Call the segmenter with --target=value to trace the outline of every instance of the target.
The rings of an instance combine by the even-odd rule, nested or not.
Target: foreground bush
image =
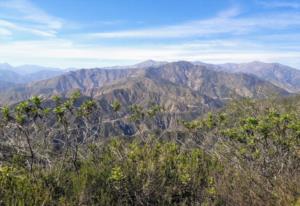
[[[208,113],[205,118],[191,122],[184,122],[189,134],[191,134],[195,145],[213,153],[213,156],[217,156],[224,167],[224,171],[216,186],[218,193],[222,196],[222,200],[233,205],[294,205],[300,195],[300,102],[292,98],[288,101],[276,100],[247,100],[234,102],[218,113]]]
[[[157,105],[151,105],[148,109],[134,104],[130,109],[131,113],[128,118],[135,126],[137,133],[129,138],[124,136],[106,139],[102,136],[103,128],[100,105],[91,99],[79,102],[79,94],[75,93],[70,99],[62,100],[56,97],[50,108],[37,97],[21,103],[13,108],[3,107],[1,116],[0,127],[0,205],[132,205],[236,205],[240,206],[255,205],[300,205],[300,102],[298,98],[279,100],[247,100],[234,102],[220,111],[207,114],[199,120],[191,121],[177,121],[183,124],[172,131],[162,130],[144,130],[146,124],[156,121],[155,116],[163,110]],[[121,107],[120,103],[114,101],[109,107],[116,117]]]
[[[50,169],[34,168],[32,172],[15,164],[8,166],[2,166],[0,172],[0,192],[1,200],[3,205],[150,205],[168,205],[217,204],[219,200],[217,196],[215,185],[215,179],[218,172],[221,172],[221,168],[216,161],[207,155],[200,149],[189,149],[171,142],[159,142],[155,140],[151,140],[147,143],[143,143],[136,141],[129,143],[119,140],[113,140],[105,146],[90,145],[89,155],[80,161],[78,171],[74,170],[71,166],[61,168],[62,164],[59,162]]]

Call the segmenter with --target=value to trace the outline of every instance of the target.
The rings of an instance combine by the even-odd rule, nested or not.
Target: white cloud
[[[4,31],[6,31],[6,34],[11,35],[13,34],[12,31],[18,31],[34,34],[40,36],[49,37],[53,37],[55,36],[55,32],[50,30],[49,31],[45,30],[38,29],[27,27],[22,26],[5,20],[1,20],[0,18],[0,26],[5,28]]]
[[[223,23],[228,19],[233,16],[239,15],[240,11],[237,7],[233,7],[220,13],[215,17],[211,19],[205,20],[187,22],[182,24],[176,25],[167,26],[156,28],[137,29],[113,32],[109,32],[97,33],[87,34],[91,37],[102,38],[160,38],[176,38],[193,36],[206,35],[220,32],[220,30],[212,27],[212,25],[219,25]],[[227,27],[226,29],[224,28],[227,32],[234,32],[234,28]]]

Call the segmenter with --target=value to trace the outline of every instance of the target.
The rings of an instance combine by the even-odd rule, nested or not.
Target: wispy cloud
[[[259,4],[265,7],[270,8],[286,8],[299,9],[300,7],[300,3],[295,1],[258,1]]]
[[[216,16],[212,18],[204,20],[192,21],[180,24],[175,25],[159,27],[155,28],[146,28],[112,32],[105,32],[95,33],[89,34],[90,37],[97,38],[174,38],[199,37],[212,35],[225,34],[235,35],[246,34],[252,32],[256,32],[265,29],[273,29],[277,30],[290,27],[300,26],[300,13],[278,13],[266,15],[261,15],[246,17],[239,17],[241,10],[235,7],[228,10],[223,11]]]
[[[63,20],[48,14],[44,11],[32,3],[28,0],[5,0],[0,2],[0,12],[3,14],[0,14],[0,27],[5,28],[12,33],[15,31],[29,33],[40,36],[51,37],[55,36],[58,30],[62,28],[63,24]]]
[[[111,32],[95,33],[89,34],[90,37],[105,38],[137,38],[135,37],[142,38],[175,38],[193,36],[206,35],[221,32],[212,27],[212,25],[216,25],[221,24],[225,21],[231,17],[239,15],[240,9],[236,7],[220,12],[217,16],[211,19],[205,20],[187,22],[182,24],[176,25],[167,26],[155,28],[138,29],[122,31]],[[235,28],[222,28],[228,32],[233,32]]]
[[[53,37],[55,36],[55,32],[50,30],[45,30],[37,29],[29,27],[22,26],[5,20],[1,20],[0,18],[0,27],[2,27],[2,30],[7,32],[2,33],[5,35],[12,35],[13,33],[12,31],[24,32],[29,33],[40,36],[49,37]]]
[[[56,17],[50,15],[38,7],[36,6],[28,0],[4,0],[4,1],[0,3],[0,7],[13,10],[14,12],[18,12],[21,16],[21,18],[30,21],[44,25],[45,25],[52,29],[59,29],[61,28],[63,24],[62,20]]]

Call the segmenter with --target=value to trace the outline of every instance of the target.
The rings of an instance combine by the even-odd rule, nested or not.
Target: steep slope
[[[152,103],[158,104],[162,106],[169,112],[188,112],[194,111],[200,113],[211,108],[215,108],[219,107],[223,105],[222,101],[215,99],[203,94],[199,91],[192,90],[191,88],[183,86],[179,86],[176,84],[169,81],[161,80],[155,80],[150,78],[144,77],[140,77],[134,78],[125,79],[109,86],[105,86],[98,90],[94,91],[94,98],[99,99],[105,99],[111,101],[116,99],[120,101],[122,105],[130,105],[134,104],[145,105]]]
[[[291,92],[299,92],[300,90],[300,70],[295,69],[281,64],[275,63],[265,63],[256,61],[254,62],[239,64],[235,64],[231,63],[219,65],[218,69],[220,69],[229,72],[240,72],[244,73],[253,74],[257,76],[262,79],[269,81],[275,85],[276,85],[285,89]]]
[[[225,72],[220,71],[216,71],[213,69],[209,69],[204,66],[195,66],[194,64],[187,62],[175,62],[177,63],[172,63],[162,66],[157,69],[152,69],[150,68],[146,70],[146,76],[147,76],[153,79],[162,79],[170,81],[178,85],[186,86],[194,90],[211,97],[216,98],[225,99],[235,97],[242,97],[263,98],[272,95],[285,95],[288,93],[286,91],[269,83],[258,78],[253,75],[243,74],[232,74]]]
[[[61,75],[65,73],[65,71],[61,70],[42,70],[33,73],[27,74],[23,76],[24,80],[23,79],[24,83],[29,83],[31,82],[44,80],[48,79]]]
[[[112,128],[121,128],[122,133],[126,134],[126,130],[122,127],[112,125],[117,124],[126,125],[128,115],[130,110],[130,106],[135,105],[139,105],[146,108],[150,105],[157,104],[164,108],[163,113],[159,118],[157,118],[155,123],[151,122],[146,122],[146,128],[150,130],[155,128],[168,129],[172,129],[176,128],[178,118],[183,119],[194,119],[198,117],[202,114],[214,109],[221,108],[225,103],[221,101],[202,94],[187,87],[177,85],[171,82],[162,82],[153,80],[146,77],[140,77],[138,78],[134,78],[124,79],[116,83],[99,89],[94,91],[94,98],[99,101],[103,108],[104,108],[102,114],[104,113],[107,125],[110,129],[106,130],[106,133],[120,134],[120,131],[116,131]],[[116,100],[119,101],[122,106],[117,122],[111,121],[114,114],[114,112],[106,108],[110,108],[110,103]],[[127,129],[131,127],[130,131],[134,131],[137,129],[127,124]]]
[[[133,74],[136,70],[114,69],[116,70],[100,69],[91,69],[87,70],[81,69],[83,70],[72,71],[60,76],[54,77],[54,78],[36,82],[8,89],[1,93],[0,102],[3,103],[15,103],[29,98],[34,95],[40,95],[46,97],[46,98],[56,94],[64,96],[77,89],[78,89],[84,94],[89,96],[93,94],[93,90],[109,84],[119,79],[128,77]]]

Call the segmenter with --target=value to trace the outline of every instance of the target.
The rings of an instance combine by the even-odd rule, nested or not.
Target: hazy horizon
[[[134,62],[131,64],[115,64],[98,66],[86,67],[77,67],[73,66],[67,67],[57,67],[49,65],[34,64],[18,64],[14,65],[7,62],[0,62],[0,66],[6,64],[15,68],[27,66],[34,66],[56,69],[64,70],[73,69],[77,70],[78,69],[83,69],[102,68],[107,68],[119,67],[133,66],[137,64],[143,63],[149,61],[154,61],[159,62],[159,61],[151,59],[146,59],[148,60]],[[225,64],[244,64],[258,62],[270,64],[274,64],[278,63],[283,65],[288,66],[295,69],[299,69],[300,71],[300,67],[298,68],[287,64],[283,64],[279,62],[265,62],[256,60],[244,62],[230,62],[216,63],[200,61],[196,60],[197,61],[182,60],[178,59],[180,60],[169,61],[165,61],[163,60],[160,62],[165,62],[169,63],[176,62],[184,61],[193,63],[194,62],[200,62],[206,64],[220,65]],[[1,71],[1,67],[0,69]]]

